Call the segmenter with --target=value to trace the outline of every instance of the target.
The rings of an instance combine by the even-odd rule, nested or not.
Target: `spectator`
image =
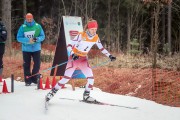
[[[33,83],[37,84],[38,75],[34,75],[37,74],[39,72],[40,66],[40,62],[41,46],[41,42],[45,39],[45,35],[43,30],[40,24],[36,23],[34,19],[32,14],[31,13],[27,13],[25,17],[25,19],[24,24],[21,25],[18,31],[17,36],[17,40],[22,44],[23,62],[24,75],[25,85],[28,86],[30,86],[32,82]],[[30,70],[31,60],[31,56],[33,59],[34,64],[33,66],[32,73]],[[32,77],[29,77],[30,76]]]
[[[2,80],[3,64],[3,57],[5,50],[5,42],[7,39],[7,31],[3,23],[2,22],[1,20],[0,22],[0,79]]]

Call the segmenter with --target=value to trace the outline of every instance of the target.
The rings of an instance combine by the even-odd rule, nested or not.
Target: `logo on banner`
[[[68,21],[64,23],[67,25],[75,25],[76,27],[76,25],[80,26],[82,24],[79,22],[70,22]]]
[[[69,32],[70,38],[70,40],[73,40],[75,36],[77,36],[79,32],[74,30],[70,30]]]

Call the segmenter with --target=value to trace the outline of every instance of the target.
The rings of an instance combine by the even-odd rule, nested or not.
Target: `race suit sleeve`
[[[102,53],[108,57],[109,57],[110,53],[104,48],[99,38],[98,37],[98,41],[96,43],[97,47],[101,50]]]

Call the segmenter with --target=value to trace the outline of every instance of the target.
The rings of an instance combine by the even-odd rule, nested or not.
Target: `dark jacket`
[[[0,21],[0,45],[1,43],[5,43],[5,42],[7,39],[7,31],[3,23]]]

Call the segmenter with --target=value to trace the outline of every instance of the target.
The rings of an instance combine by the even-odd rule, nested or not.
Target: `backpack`
[[[7,31],[3,23],[1,21],[0,24],[0,42],[5,42],[7,39]]]

